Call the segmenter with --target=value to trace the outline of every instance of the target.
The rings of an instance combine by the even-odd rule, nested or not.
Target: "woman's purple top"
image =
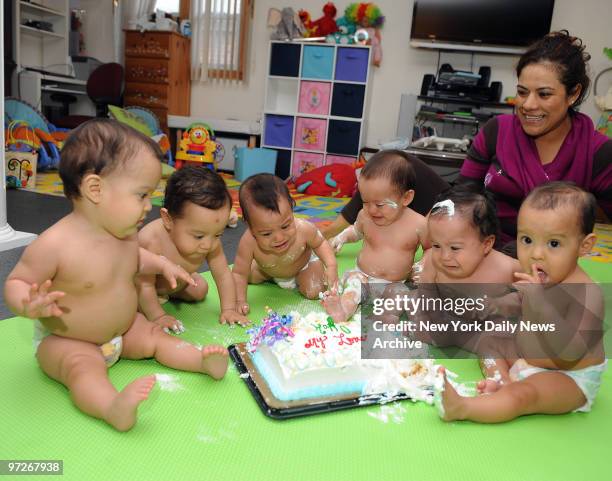
[[[515,115],[499,115],[486,123],[476,136],[461,169],[461,176],[468,179],[483,182],[487,190],[494,195],[502,228],[501,243],[515,239],[518,210],[523,200],[533,188],[549,181],[572,181],[593,194],[608,217],[612,217],[612,140],[595,130],[591,119],[584,114],[576,113],[571,116],[572,126],[554,160],[544,166],[540,161],[534,139],[524,133],[519,120]]]

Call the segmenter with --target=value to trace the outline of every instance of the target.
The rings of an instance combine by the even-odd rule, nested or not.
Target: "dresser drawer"
[[[164,84],[144,83],[140,83],[128,82],[125,89],[124,100],[127,105],[137,105],[152,108],[167,108],[168,104],[168,92],[169,86]]]
[[[141,57],[162,58],[170,58],[170,46],[171,36],[166,34],[161,34],[153,32],[147,32],[143,33],[137,32],[126,32],[125,47],[125,53],[126,57],[133,56]]]
[[[167,60],[147,58],[128,58],[126,60],[126,73],[125,71],[126,82],[148,82],[166,84],[168,83],[169,69]]]

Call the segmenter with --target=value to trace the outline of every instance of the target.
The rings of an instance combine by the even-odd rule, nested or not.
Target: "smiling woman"
[[[498,244],[502,245],[516,239],[516,225],[518,209],[529,192],[539,185],[556,180],[571,181],[595,195],[600,209],[600,218],[612,218],[612,141],[596,131],[590,118],[576,110],[586,96],[590,82],[587,74],[586,62],[590,59],[580,39],[570,36],[567,31],[552,32],[530,47],[521,57],[516,68],[518,80],[516,109],[514,115],[501,115],[489,121],[477,135],[462,166],[460,181],[484,182],[486,189],[494,194],[502,229]]]

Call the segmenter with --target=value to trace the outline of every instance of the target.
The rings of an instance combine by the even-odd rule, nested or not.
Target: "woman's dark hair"
[[[440,195],[429,213],[429,217],[435,217],[439,215],[448,215],[448,206],[440,206],[436,203],[449,200],[454,204],[454,210],[463,217],[468,219],[479,232],[481,240],[491,235],[496,236],[499,230],[499,221],[497,214],[495,202],[492,195],[485,190],[482,186],[477,186],[473,184],[460,184],[452,188],[448,191]]]
[[[157,143],[148,137],[129,126],[113,120],[101,118],[96,118],[83,123],[71,132],[61,151],[61,157],[59,165],[59,174],[62,180],[64,193],[68,199],[77,199],[81,197],[80,188],[83,177],[91,173],[98,175],[107,175],[119,167],[124,167],[144,149],[148,150],[153,156],[162,161],[164,156]]]
[[[579,84],[582,88],[579,95],[570,108],[573,110],[579,106],[587,96],[590,81],[587,71],[587,63],[591,57],[585,50],[582,40],[576,37],[570,36],[567,29],[555,32],[551,32],[530,46],[520,58],[516,68],[517,77],[521,75],[522,70],[527,66],[535,63],[550,62],[556,70],[560,81],[565,87],[567,95],[571,95]]]
[[[575,208],[579,216],[578,223],[580,230],[585,236],[593,232],[596,215],[597,202],[593,194],[584,190],[572,182],[566,181],[554,181],[539,186],[533,189],[524,200],[523,205],[527,205],[537,210],[554,210],[560,207],[568,207]]]
[[[189,202],[208,209],[217,210],[222,208],[228,204],[231,208],[232,202],[231,196],[224,181],[220,175],[206,167],[188,165],[174,172],[168,181],[165,191],[164,206],[172,217],[181,217],[185,204]]]
[[[388,179],[391,184],[400,195],[415,188],[416,180],[416,176],[411,158],[411,155],[399,150],[390,149],[378,152],[371,157],[361,171],[360,178],[368,179],[383,178]]]
[[[248,209],[250,205],[254,205],[280,214],[279,201],[280,198],[286,198],[292,209],[295,207],[295,201],[291,196],[288,188],[284,182],[278,177],[274,175],[265,173],[256,174],[246,179],[242,184],[239,191],[239,200],[245,222],[249,223],[249,214]]]

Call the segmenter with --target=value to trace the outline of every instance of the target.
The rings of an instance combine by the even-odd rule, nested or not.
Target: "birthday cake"
[[[431,359],[398,359],[362,359],[361,352],[362,335],[360,313],[356,314],[349,323],[335,324],[325,312],[311,312],[305,315],[295,312],[282,316],[270,311],[260,326],[249,331],[251,337],[247,345],[254,365],[274,396],[281,401],[293,401],[321,398],[377,395],[391,397],[400,394],[406,394],[414,400],[432,401],[432,390],[436,367]]]

